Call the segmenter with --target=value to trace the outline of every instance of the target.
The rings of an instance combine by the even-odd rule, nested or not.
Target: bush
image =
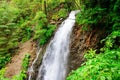
[[[105,44],[103,48],[101,48],[101,52],[98,54],[95,53],[95,50],[92,50],[92,49],[87,52],[84,57],[88,60],[86,62],[81,65],[83,66],[77,69],[78,70],[73,71],[67,79],[68,80],[118,80],[120,78],[119,74],[120,75],[120,49],[118,45],[117,43],[116,45],[116,40],[119,36],[120,38],[120,33],[119,31],[115,31],[111,33],[111,34],[101,41],[102,43],[104,42]]]
[[[22,69],[20,73],[14,76],[13,76],[12,80],[25,80],[27,76],[26,73],[26,72],[28,68],[30,56],[29,54],[26,54],[22,62]]]
[[[101,45],[102,44],[105,46],[101,48],[99,53],[96,54],[96,50],[92,50],[92,49],[87,52],[84,57],[86,58],[86,62],[81,65],[78,69],[72,72],[71,73],[67,78],[67,80],[116,80],[120,79],[120,45],[120,24],[119,26],[120,19],[119,9],[120,9],[118,4],[120,3],[120,0],[103,0],[99,1],[99,0],[89,1],[85,0],[86,1],[82,1],[83,5],[83,7],[81,11],[82,12],[77,15],[77,22],[78,24],[83,26],[84,27],[89,27],[92,29],[98,29],[105,30],[107,34],[106,38],[101,41]],[[106,2],[108,3],[105,3]]]
[[[41,44],[39,45],[44,45],[47,41],[52,35],[54,31],[56,28],[56,27],[57,26],[53,25],[48,24],[47,29],[43,31],[45,32],[41,35],[39,43]]]
[[[6,55],[2,56],[4,55],[0,56],[0,68],[4,67],[7,62],[10,61],[11,58],[9,54]]]
[[[9,80],[9,79],[4,77],[5,71],[7,69],[3,68],[1,69],[0,70],[0,80]]]
[[[16,48],[18,44],[18,35],[17,37],[18,33],[15,31],[17,31],[17,27],[15,21],[14,23],[14,19],[16,19],[19,14],[19,9],[16,8],[9,5],[7,4],[9,3],[3,2],[0,6],[0,62],[1,66],[0,64],[0,69],[5,66],[5,65],[10,59],[10,52],[12,55],[12,49]]]
[[[120,61],[120,49],[115,49],[117,50],[108,50],[103,53],[102,53],[98,55],[94,58],[90,59],[82,65],[83,66],[77,69],[78,70],[73,71],[67,79],[68,80],[118,80],[120,78],[119,74],[120,76],[120,67],[119,63],[120,65],[119,59]]]
[[[26,74],[26,70],[27,72],[29,62],[30,56],[29,54],[26,54],[22,62],[22,69],[20,73],[16,75],[13,76],[12,79],[7,78],[6,79],[4,75],[6,70],[5,68],[0,69],[0,80],[25,80],[27,76]]]
[[[67,9],[63,8],[61,9],[52,15],[52,19],[55,20],[57,20],[61,18],[66,18],[67,17],[67,13],[68,13]]]

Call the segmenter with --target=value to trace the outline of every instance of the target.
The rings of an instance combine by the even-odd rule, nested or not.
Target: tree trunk
[[[42,0],[42,10],[47,16],[47,4],[46,0]]]

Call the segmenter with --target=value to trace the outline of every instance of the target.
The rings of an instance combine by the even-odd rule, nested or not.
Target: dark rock
[[[104,33],[104,31],[99,29],[95,29],[90,31],[82,31],[82,30],[81,26],[78,26],[76,25],[73,30],[73,32],[71,38],[70,50],[69,61],[68,66],[69,66],[68,70],[69,69],[68,73],[71,72],[71,71],[76,69],[81,66],[82,63],[85,62],[84,55],[85,52],[91,48],[94,49],[98,48],[98,45],[97,45],[100,41],[102,37],[101,35],[105,34]]]

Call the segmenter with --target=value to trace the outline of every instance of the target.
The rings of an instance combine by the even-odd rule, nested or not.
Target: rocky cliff
[[[81,64],[85,61],[84,57],[84,53],[88,50],[92,48],[92,49],[96,49],[99,48],[100,47],[99,43],[102,37],[103,37],[104,32],[105,31],[97,28],[92,30],[88,29],[89,30],[84,30],[83,31],[82,26],[78,26],[77,23],[74,27],[73,32],[71,36],[70,52],[69,61],[69,70],[68,72],[72,70],[74,70],[81,66]],[[98,46],[99,44],[99,47]]]

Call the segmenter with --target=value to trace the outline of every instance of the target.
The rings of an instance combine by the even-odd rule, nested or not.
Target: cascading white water
[[[80,11],[72,11],[69,15],[69,16],[60,26],[60,27],[56,33],[53,39],[49,44],[47,48],[44,56],[43,59],[41,66],[39,69],[39,72],[36,80],[65,80],[67,67],[67,62],[69,51],[69,45],[70,39],[70,35],[72,31],[72,27],[74,26],[75,22],[75,14],[79,12]]]
[[[36,57],[31,66],[28,70],[29,73],[28,80],[31,80],[32,74],[33,73],[35,72],[33,68],[35,63],[39,57],[38,57],[42,49],[40,47],[39,49],[36,53]]]

